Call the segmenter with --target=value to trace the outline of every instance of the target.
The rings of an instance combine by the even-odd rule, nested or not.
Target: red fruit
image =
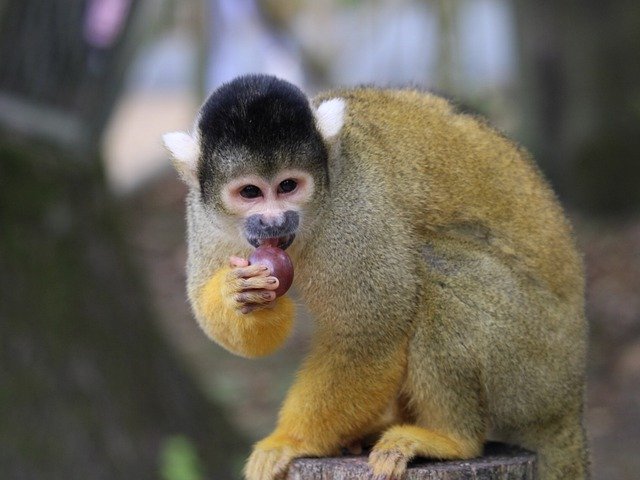
[[[260,246],[250,255],[248,260],[250,265],[257,264],[268,266],[272,276],[275,276],[279,281],[279,285],[275,292],[277,297],[286,293],[292,284],[294,273],[293,265],[291,259],[285,251],[277,247],[267,246]]]

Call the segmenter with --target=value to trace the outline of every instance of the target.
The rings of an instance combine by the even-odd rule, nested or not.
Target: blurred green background
[[[631,1],[467,0],[0,0],[0,479],[140,479],[189,480],[238,478],[251,443],[272,429],[279,404],[306,349],[312,323],[304,314],[285,349],[270,357],[251,361],[232,356],[205,338],[192,319],[184,294],[184,188],[171,170],[159,139],[163,132],[189,128],[200,103],[211,89],[243,72],[270,72],[298,84],[309,93],[337,85],[419,86],[452,98],[465,109],[480,113],[532,152],[571,215],[588,270],[587,306],[591,329],[587,418],[595,479],[635,479],[640,468],[640,233],[640,3]]]

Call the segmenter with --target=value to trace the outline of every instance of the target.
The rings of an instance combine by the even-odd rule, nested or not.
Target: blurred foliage
[[[188,437],[181,435],[178,435],[169,437],[163,441],[160,456],[160,472],[162,480],[201,480],[204,478],[203,473],[203,468],[195,445]]]

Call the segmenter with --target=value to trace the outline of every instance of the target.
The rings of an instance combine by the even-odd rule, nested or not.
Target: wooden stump
[[[535,474],[535,455],[525,450],[507,445],[496,443],[487,443],[483,457],[464,461],[437,461],[421,459],[411,463],[403,480],[534,480]],[[290,467],[287,480],[362,480],[371,478],[366,455],[328,458],[303,458],[295,460]]]

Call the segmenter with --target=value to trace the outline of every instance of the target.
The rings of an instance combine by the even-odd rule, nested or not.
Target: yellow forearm
[[[341,365],[340,359],[317,352],[310,357],[297,377],[296,383],[292,387],[282,408],[277,429],[272,436],[264,440],[265,444],[282,441],[294,443],[301,440],[306,444],[303,448],[306,454],[319,455],[333,454],[340,447],[357,438],[379,419],[397,394],[405,366],[405,351],[401,349],[379,364],[361,365],[350,363]]]
[[[267,355],[279,347],[288,337],[292,327],[295,310],[293,302],[286,295],[275,300],[275,307],[255,311],[245,314],[239,312],[233,300],[233,293],[227,291],[226,280],[230,268],[220,268],[198,293],[194,303],[194,308],[198,322],[207,335],[229,351],[238,355],[248,357],[257,357]]]

